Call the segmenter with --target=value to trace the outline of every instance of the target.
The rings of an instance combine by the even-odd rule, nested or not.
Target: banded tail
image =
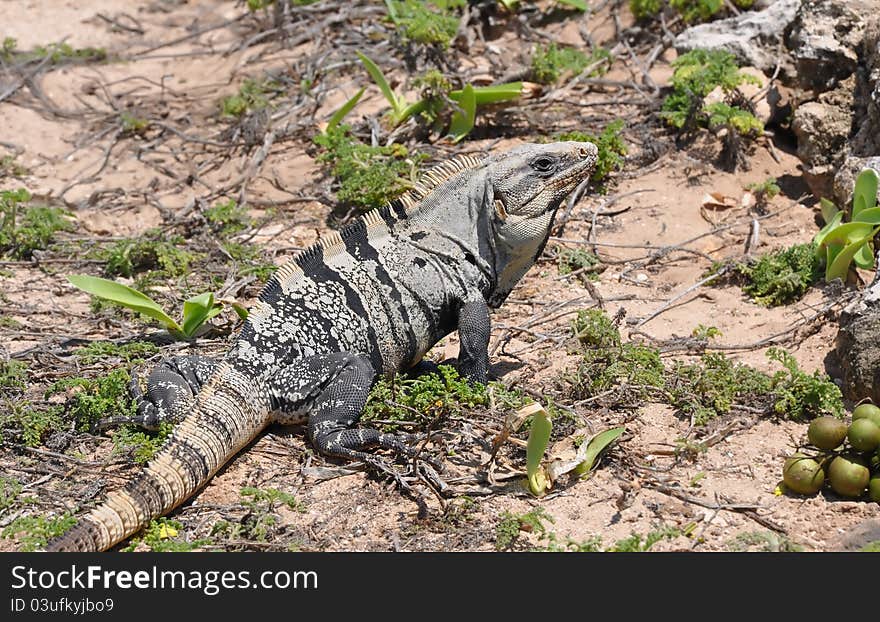
[[[223,364],[195,397],[189,412],[157,454],[136,478],[123,487],[108,494],[105,502],[80,519],[71,530],[49,542],[45,551],[88,552],[105,550],[135,534],[152,520],[167,513],[185,501],[206,483],[228,461],[262,431],[269,421],[269,404],[252,379],[234,369],[228,364]]]

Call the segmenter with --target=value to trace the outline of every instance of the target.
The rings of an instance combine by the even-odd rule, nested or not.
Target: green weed
[[[457,31],[459,20],[456,10],[466,5],[466,0],[433,0],[429,3],[422,0],[385,0],[389,17],[403,41],[434,46],[444,49],[448,48]]]
[[[564,46],[558,46],[551,42],[548,46],[538,45],[535,49],[532,56],[531,73],[532,79],[536,82],[544,84],[555,84],[564,74],[572,77],[580,75],[586,68],[594,66],[587,77],[596,77],[602,75],[610,64],[611,56],[610,52],[603,48],[595,48],[589,55],[575,48]]]
[[[800,299],[812,285],[822,278],[822,264],[812,243],[794,245],[794,246],[760,256],[753,264],[739,264],[735,270],[748,281],[743,289],[756,303],[768,306],[777,306],[791,303]]]
[[[34,551],[45,546],[49,540],[63,534],[75,524],[76,520],[71,514],[66,512],[62,515],[51,518],[43,516],[23,516],[17,518],[4,528],[1,535],[5,538],[14,538],[18,539],[21,551]]]
[[[152,459],[168,438],[173,430],[173,425],[167,422],[161,422],[156,432],[146,431],[134,425],[124,425],[117,428],[113,434],[114,453],[119,454],[129,455],[136,464],[143,464]]]
[[[364,211],[385,205],[402,194],[411,185],[416,166],[422,157],[409,154],[404,146],[396,144],[389,146],[373,147],[360,142],[351,135],[349,126],[343,124],[314,137],[314,142],[324,149],[316,159],[331,166],[331,172],[338,182],[336,194],[340,202],[354,206]]]
[[[560,275],[567,275],[579,270],[584,272],[591,280],[598,279],[598,273],[605,269],[600,260],[595,254],[580,248],[573,249],[561,246],[556,246],[557,269]]]
[[[119,359],[128,364],[136,364],[159,352],[159,347],[152,343],[143,341],[136,341],[118,344],[104,341],[97,341],[74,350],[73,353],[77,355],[83,364],[89,364],[108,359]]]
[[[107,276],[122,276],[130,278],[138,273],[150,270],[159,271],[159,275],[174,278],[188,275],[191,264],[197,256],[180,248],[183,239],[178,236],[166,236],[159,240],[159,232],[152,232],[141,238],[119,240],[108,248],[98,249],[90,253],[90,257],[107,262],[104,271]]]
[[[266,281],[275,271],[277,267],[274,263],[266,258],[264,252],[259,246],[232,242],[226,242],[221,244],[222,249],[231,259],[239,264],[239,273],[244,276],[250,276],[252,275],[262,282]]]
[[[535,533],[542,537],[547,535],[548,531],[546,523],[555,524],[555,519],[546,512],[543,507],[538,506],[528,512],[516,515],[508,511],[503,512],[495,530],[495,548],[500,551],[510,549],[519,539],[521,532]]]
[[[222,117],[235,118],[243,117],[246,113],[262,110],[270,106],[271,99],[284,92],[283,86],[277,81],[267,78],[256,79],[246,78],[240,87],[238,93],[222,98],[220,104],[220,113]]]
[[[0,178],[7,177],[14,177],[19,178],[27,175],[31,172],[27,168],[17,162],[16,157],[12,155],[7,155],[0,157]]]
[[[149,547],[151,552],[189,552],[211,543],[210,539],[199,539],[191,542],[180,536],[183,526],[179,521],[163,517],[154,520],[145,528],[143,537],[133,538],[123,550],[125,552],[133,552],[142,543]]]
[[[802,552],[804,548],[794,543],[788,538],[770,531],[763,532],[747,532],[741,533],[727,543],[727,550],[737,552],[753,551],[766,552]]]
[[[769,348],[766,354],[769,359],[780,363],[784,369],[774,373],[772,377],[773,410],[777,415],[789,419],[798,420],[811,419],[824,415],[831,415],[841,419],[844,414],[841,390],[827,375],[815,370],[811,375],[801,370],[792,354],[778,348]]]
[[[63,209],[38,205],[27,205],[32,198],[28,190],[21,189],[13,191],[0,191],[0,255],[14,259],[29,259],[34,251],[47,248],[54,239],[55,234],[60,231],[68,231],[73,229],[73,225],[69,218],[71,214]]]
[[[673,62],[674,72],[671,80],[672,92],[665,98],[660,115],[668,124],[677,129],[682,129],[691,124],[714,127],[718,125],[729,124],[740,133],[748,134],[757,128],[761,128],[760,122],[749,112],[726,104],[713,104],[704,108],[703,100],[715,87],[720,87],[725,94],[732,94],[741,83],[759,83],[756,78],[740,71],[734,56],[726,51],[697,49],[682,55]]]
[[[228,201],[219,203],[209,208],[204,211],[204,216],[214,232],[218,233],[223,236],[229,236],[246,229],[251,226],[252,222],[246,208],[239,206],[237,202],[233,199],[229,199]]]
[[[411,379],[396,377],[392,380],[380,379],[373,388],[363,412],[362,421],[378,420],[396,422],[382,425],[387,430],[396,429],[400,423],[423,425],[437,418],[461,414],[464,410],[489,406],[492,401],[504,409],[524,404],[524,397],[517,392],[506,389],[499,383],[491,383],[487,386],[472,383],[461,377],[453,367],[440,364],[436,373],[427,373]]]
[[[62,379],[54,383],[46,392],[47,397],[69,390],[71,394],[65,406],[65,415],[76,422],[77,428],[83,431],[89,431],[101,419],[112,416],[136,416],[135,404],[129,399],[128,388],[130,381],[129,371],[125,369],[114,369],[103,376],[92,378],[75,377]]]

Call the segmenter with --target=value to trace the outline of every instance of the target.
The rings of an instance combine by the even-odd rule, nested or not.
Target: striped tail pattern
[[[105,502],[83,517],[71,530],[49,542],[45,550],[79,552],[103,551],[126,539],[148,525],[150,521],[167,513],[185,501],[206,483],[218,470],[262,431],[269,422],[269,402],[254,380],[224,363],[198,393],[189,408],[189,412],[154,458],[135,478],[122,488],[108,494]]]

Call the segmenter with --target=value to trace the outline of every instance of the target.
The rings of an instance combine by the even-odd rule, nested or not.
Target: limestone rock
[[[735,55],[739,64],[753,66],[768,74],[772,74],[779,63],[785,60],[780,54],[784,30],[793,22],[802,0],[779,0],[770,4],[765,10],[744,12],[736,16],[690,27],[675,38],[674,45],[679,54],[700,48],[725,50]]]

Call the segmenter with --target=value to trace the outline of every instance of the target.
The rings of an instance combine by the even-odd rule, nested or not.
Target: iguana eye
[[[542,173],[546,173],[550,172],[554,169],[555,165],[555,161],[551,158],[546,156],[542,156],[535,159],[532,163],[532,167],[537,171]]]

